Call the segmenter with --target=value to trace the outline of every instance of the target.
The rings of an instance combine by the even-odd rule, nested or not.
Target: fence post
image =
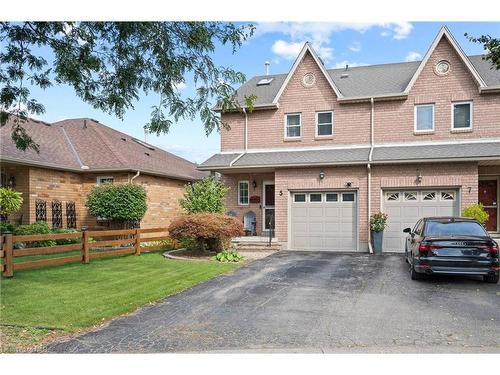
[[[82,227],[82,262],[87,265],[90,261],[89,250],[89,239],[87,229],[85,226],[83,229]]]
[[[13,237],[12,233],[4,233],[4,242],[3,246],[4,254],[4,269],[3,276],[6,277],[13,277],[14,270],[13,267]]]
[[[141,254],[140,237],[140,229],[136,228],[135,231],[135,240],[134,244],[135,248],[135,255],[139,255]]]

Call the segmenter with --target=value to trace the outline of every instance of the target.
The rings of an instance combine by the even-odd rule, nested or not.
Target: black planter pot
[[[372,238],[372,242],[373,250],[375,254],[380,254],[382,253],[383,233],[384,232],[372,232],[374,231],[371,232]]]

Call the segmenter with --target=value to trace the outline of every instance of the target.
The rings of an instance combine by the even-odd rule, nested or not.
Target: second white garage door
[[[392,190],[383,192],[383,210],[388,216],[388,226],[384,232],[383,251],[394,252],[404,252],[405,241],[407,234],[402,232],[404,228],[410,227],[413,228],[417,221],[422,217],[445,216],[455,216],[459,215],[458,190],[423,190],[419,191],[413,190]]]
[[[356,192],[341,192],[329,191],[327,192],[296,192],[291,194],[291,248],[297,250],[318,250],[341,251],[357,251],[357,197]]]

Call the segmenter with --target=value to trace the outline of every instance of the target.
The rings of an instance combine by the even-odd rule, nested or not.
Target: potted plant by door
[[[370,219],[370,224],[372,243],[374,253],[378,254],[382,253],[383,232],[387,225],[387,214],[379,212],[372,215]]]

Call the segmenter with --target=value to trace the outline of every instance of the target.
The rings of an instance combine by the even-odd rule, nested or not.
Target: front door
[[[275,187],[274,183],[268,182],[264,182],[263,187],[263,193],[264,197],[263,202],[263,220],[264,222],[263,229],[267,231],[267,230],[274,229],[275,213]]]
[[[483,204],[485,209],[489,213],[489,218],[486,223],[485,226],[487,230],[495,232],[497,231],[498,221],[498,179],[492,180],[479,180],[479,202]]]

